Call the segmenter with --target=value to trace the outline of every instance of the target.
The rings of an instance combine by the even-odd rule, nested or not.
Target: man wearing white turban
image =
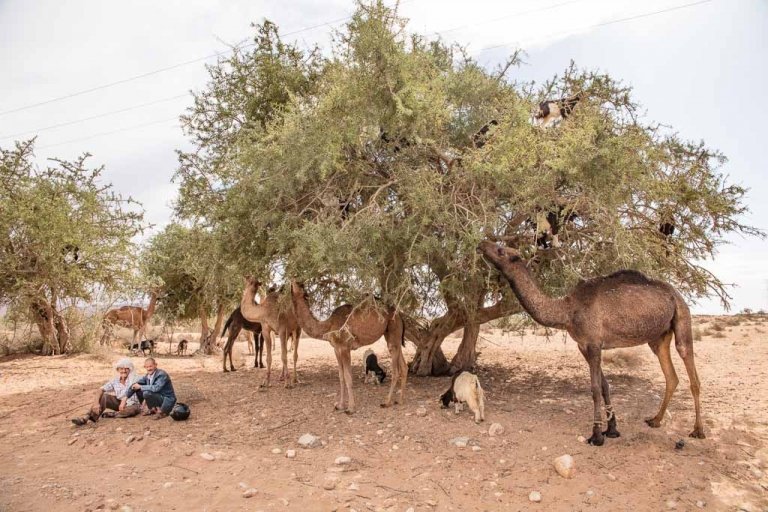
[[[109,381],[98,390],[95,395],[95,400],[91,408],[81,417],[73,418],[72,422],[77,425],[85,425],[89,420],[96,422],[101,417],[113,417],[126,418],[138,415],[140,411],[139,399],[134,395],[128,396],[128,391],[130,387],[138,378],[134,371],[134,366],[131,360],[127,358],[121,358],[114,366],[117,373],[116,377]]]

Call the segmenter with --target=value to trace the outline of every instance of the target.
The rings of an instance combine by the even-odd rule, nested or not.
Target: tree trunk
[[[441,345],[446,336],[440,337],[432,335],[428,337],[421,345],[417,345],[417,351],[410,365],[410,372],[420,376],[437,376],[448,375],[450,368],[447,360],[442,350]]]
[[[221,331],[224,320],[225,309],[223,304],[219,304],[217,308],[217,313],[216,320],[214,328],[212,335],[212,340],[217,340],[221,333]]]
[[[436,376],[447,375],[449,371],[448,362],[441,348],[442,343],[446,337],[460,326],[463,316],[459,311],[449,310],[445,315],[432,321],[426,329],[419,327],[410,321],[406,320],[406,337],[417,345],[417,350],[413,360],[410,365],[410,372],[420,376]]]
[[[421,327],[411,319],[405,316],[406,330],[406,338],[412,341],[418,347],[413,360],[409,366],[410,372],[420,376],[441,376],[472,368],[476,362],[476,347],[480,326],[484,323],[501,317],[519,312],[520,308],[519,304],[511,303],[506,298],[493,305],[477,310],[472,320],[467,318],[467,314],[463,310],[451,307],[445,315],[434,320],[425,328]],[[441,348],[443,342],[447,336],[463,326],[464,330],[462,341],[456,354],[449,364]]]
[[[70,332],[65,318],[60,315],[46,300],[37,300],[30,305],[30,312],[34,321],[37,326],[43,340],[42,355],[59,355],[67,352],[71,348],[70,343]]]
[[[474,368],[476,361],[476,346],[480,330],[480,324],[475,321],[467,321],[464,326],[461,344],[450,364],[450,374],[454,374],[465,370],[469,371]]]
[[[65,318],[57,311],[53,308],[54,321],[56,332],[56,337],[58,344],[58,350],[60,354],[63,354],[69,352],[71,348],[70,339],[70,331]]]
[[[199,315],[201,323],[201,327],[200,346],[199,351],[204,354],[208,355],[212,353],[211,344],[213,337],[208,324],[208,319],[207,312],[204,306],[202,304],[199,308]]]

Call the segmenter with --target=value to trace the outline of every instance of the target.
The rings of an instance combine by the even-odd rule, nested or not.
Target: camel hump
[[[643,285],[652,284],[654,280],[652,280],[644,274],[635,270],[622,270],[605,277],[615,282],[625,284],[634,284]]]

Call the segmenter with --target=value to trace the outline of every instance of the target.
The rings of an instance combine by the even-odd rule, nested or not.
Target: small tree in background
[[[198,318],[201,323],[201,352],[208,354],[212,353],[212,344],[221,330],[225,313],[232,307],[240,296],[241,274],[226,264],[218,241],[211,231],[198,227],[186,227],[177,223],[173,223],[152,237],[142,255],[141,267],[142,273],[148,280],[161,280],[167,293],[158,311],[160,316],[170,321]],[[217,319],[212,331],[209,326],[208,320],[212,315]]]
[[[719,170],[725,159],[702,143],[691,143],[639,118],[630,90],[608,76],[571,68],[540,88],[507,79],[517,60],[514,54],[504,67],[490,72],[455,47],[406,33],[404,20],[381,2],[361,3],[348,25],[336,35],[333,56],[325,59],[282,42],[272,24],[257,26],[257,46],[209,68],[212,81],[183,120],[197,151],[181,155],[179,215],[215,227],[228,249],[223,255],[238,268],[255,271],[268,279],[298,278],[310,284],[317,302],[331,306],[343,301],[358,302],[372,293],[397,306],[407,316],[406,336],[418,346],[411,370],[422,375],[437,375],[473,367],[480,324],[520,310],[507,285],[475,254],[479,240],[490,237],[524,249],[542,286],[552,294],[563,294],[580,279],[631,267],[670,281],[690,298],[715,294],[727,303],[728,296],[722,282],[698,264],[712,255],[727,233],[761,234],[740,222],[745,188],[727,183]],[[568,120],[551,129],[538,128],[530,120],[539,100],[576,95],[582,96]],[[464,328],[462,343],[450,364],[440,348],[449,333]]]
[[[0,149],[0,232],[3,240],[0,244],[0,303],[9,305],[13,312],[27,316],[38,328],[43,337],[43,354],[62,354],[72,349],[70,328],[63,307],[81,307],[91,302],[96,292],[124,292],[133,284],[136,250],[132,239],[143,231],[143,212],[137,202],[114,193],[111,186],[99,182],[103,168],[87,168],[87,154],[71,162],[54,159],[48,167],[40,169],[33,164],[33,140],[16,144],[13,149]]]

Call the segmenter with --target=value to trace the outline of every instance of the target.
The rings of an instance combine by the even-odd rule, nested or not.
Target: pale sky
[[[176,119],[191,102],[188,91],[201,89],[207,81],[203,58],[252,38],[250,23],[268,18],[277,23],[288,40],[328,47],[330,31],[355,9],[351,0],[205,0],[136,0],[129,2],[43,0],[0,0],[0,146],[8,148],[14,140],[38,134],[37,155],[41,164],[51,157],[70,159],[86,151],[92,153],[91,165],[106,165],[105,179],[144,204],[148,220],[160,227],[169,222],[176,186],[169,181],[177,165],[174,149],[189,148]],[[764,0],[503,0],[450,1],[442,0],[403,0],[399,11],[410,20],[409,30],[425,34],[440,33],[444,40],[461,42],[486,66],[495,66],[517,47],[527,50],[526,65],[512,73],[514,78],[542,81],[563,70],[572,58],[581,67],[604,71],[634,87],[634,98],[646,108],[647,118],[674,127],[684,138],[704,141],[730,158],[724,169],[731,181],[750,187],[746,222],[768,231],[768,181],[764,171],[768,140],[768,99],[768,3]],[[734,283],[732,309],[768,309],[768,272],[763,265],[768,249],[766,241],[736,237],[706,266],[727,283]],[[173,66],[173,69],[32,108],[10,111]],[[692,308],[697,313],[721,313],[718,301],[701,301]]]

